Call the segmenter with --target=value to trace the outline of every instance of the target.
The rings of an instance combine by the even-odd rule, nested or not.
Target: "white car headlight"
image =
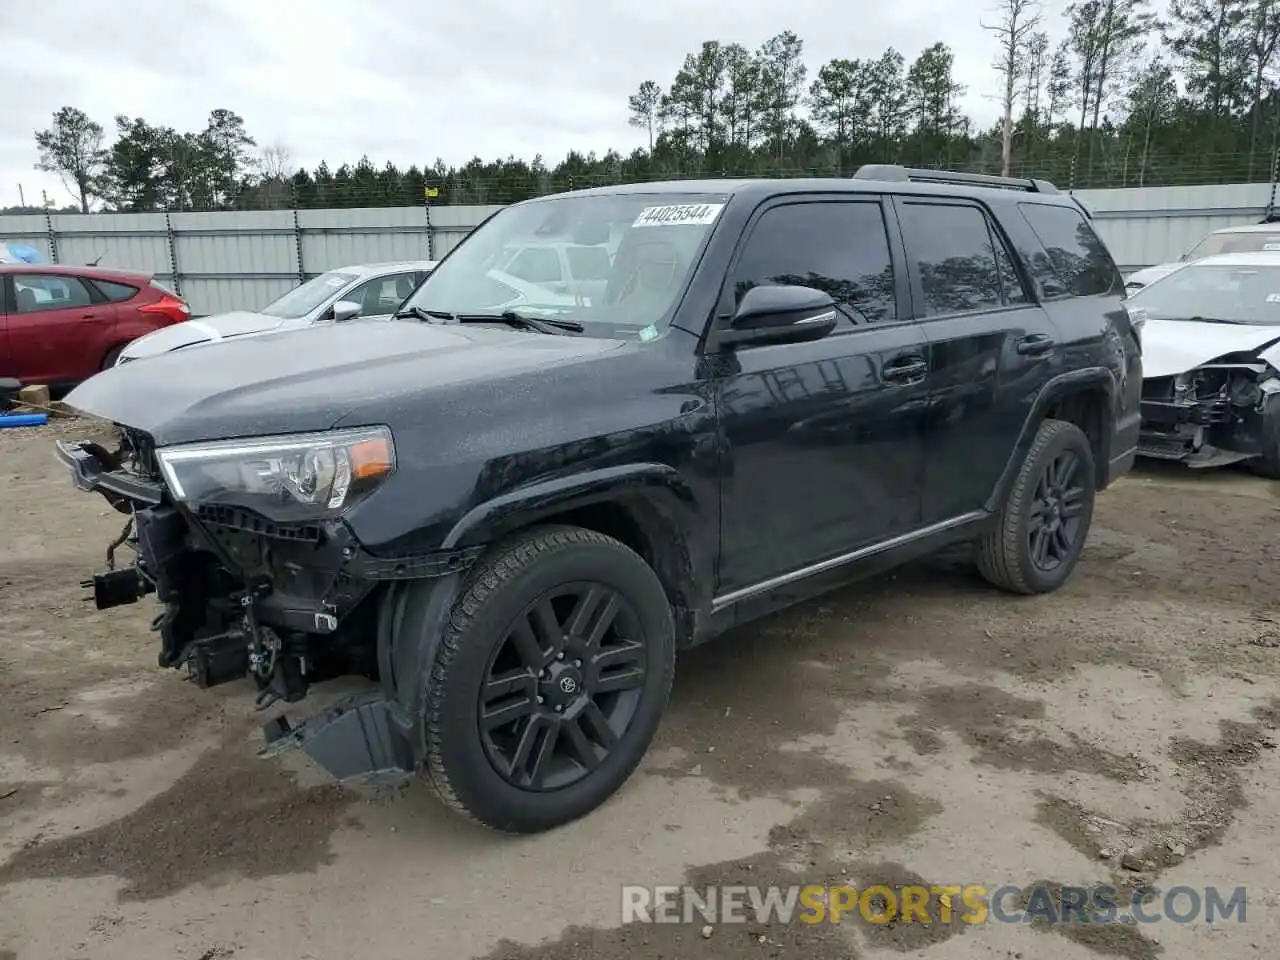
[[[252,510],[275,522],[306,522],[338,516],[377,488],[394,472],[396,463],[392,434],[385,426],[327,432],[178,445],[156,450],[157,459],[173,498],[192,506],[229,506]]]

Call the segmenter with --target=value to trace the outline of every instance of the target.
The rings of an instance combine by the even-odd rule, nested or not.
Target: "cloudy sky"
[[[569,150],[630,149],[646,138],[627,124],[626,99],[644,79],[667,83],[686,55],[705,40],[737,41],[753,49],[770,36],[790,28],[804,40],[811,74],[830,57],[873,57],[892,44],[910,60],[932,42],[945,41],[955,52],[957,78],[969,87],[964,107],[976,120],[995,120],[997,80],[989,67],[997,44],[980,23],[997,21],[996,0],[955,0],[941,18],[936,0],[877,0],[726,3],[722,0],[477,0],[443,4],[389,0],[0,0],[0,207],[18,202],[18,184],[37,203],[42,187],[61,203],[71,199],[55,177],[37,172],[33,135],[61,105],[79,106],[110,131],[119,113],[183,129],[200,129],[209,110],[223,106],[239,113],[260,145],[283,144],[295,164],[356,162],[365,153],[376,163],[464,162],[474,155],[559,158]],[[1055,39],[1062,34],[1061,0],[1044,0],[1044,23]]]

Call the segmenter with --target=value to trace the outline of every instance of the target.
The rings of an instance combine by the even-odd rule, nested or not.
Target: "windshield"
[[[1280,325],[1280,262],[1275,266],[1235,266],[1191,264],[1153,283],[1128,298],[1128,306],[1142,310],[1152,319],[1213,319],[1260,325]]]
[[[265,307],[260,312],[266,315],[284,319],[297,319],[307,315],[344,287],[357,278],[355,274],[334,271],[322,274],[294,288]]]
[[[678,193],[566,195],[504,209],[480,227],[451,253],[401,308],[450,315],[498,314],[506,311],[576,321],[588,336],[651,339],[668,323],[686,283],[727,200],[725,195]]]
[[[1184,259],[1198,259],[1224,253],[1258,252],[1265,251],[1280,251],[1280,225],[1275,232],[1261,231],[1241,231],[1214,233],[1208,235],[1188,253]]]

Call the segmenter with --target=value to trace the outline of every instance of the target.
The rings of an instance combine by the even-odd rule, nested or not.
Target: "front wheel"
[[[1086,435],[1073,423],[1056,420],[1043,421],[995,523],[978,544],[978,567],[983,576],[994,585],[1014,593],[1033,594],[1055,591],[1067,580],[1078,559],[1091,525],[1096,489],[1096,473],[1092,448]]]
[[[659,579],[643,559],[620,542],[593,531],[572,527],[548,527],[529,532],[500,547],[478,565],[454,609],[428,676],[424,725],[427,779],[445,804],[493,829],[517,833],[544,831],[586,815],[611,797],[631,775],[652,741],[668,698],[674,672],[675,634],[671,608]]]
[[[1257,475],[1270,479],[1280,479],[1280,412],[1272,408],[1263,415],[1262,430],[1262,450],[1261,455],[1245,462],[1245,466]]]

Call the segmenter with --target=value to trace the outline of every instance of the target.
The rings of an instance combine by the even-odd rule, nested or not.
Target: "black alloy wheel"
[[[1084,508],[1085,488],[1077,480],[1081,464],[1080,459],[1072,449],[1068,448],[1060,451],[1045,465],[1036,488],[1027,527],[1029,541],[1028,546],[1032,561],[1038,569],[1049,573],[1073,558],[1082,527]]]
[[[619,541],[590,529],[559,525],[529,529],[495,546],[466,573],[423,679],[421,733],[426,752],[423,774],[436,793],[449,807],[490,828],[515,834],[549,830],[585,815],[606,801],[629,779],[649,747],[667,704],[674,673],[676,640],[674,613],[660,578],[639,554]],[[411,637],[421,637],[431,588],[423,588],[423,601],[412,604],[399,628]]]
[[[1036,594],[1056,590],[1068,579],[1079,558],[1091,526],[1096,488],[1096,471],[1093,450],[1088,437],[1075,423],[1051,419],[1042,422],[1000,509],[979,540],[977,554],[979,572],[993,585],[1013,593]]]
[[[571,785],[599,768],[633,723],[645,678],[645,640],[638,616],[617,590],[598,582],[576,582],[558,587],[534,601],[517,616],[493,653],[479,698],[478,720],[484,751],[499,774],[511,784],[525,790],[556,790]]]

